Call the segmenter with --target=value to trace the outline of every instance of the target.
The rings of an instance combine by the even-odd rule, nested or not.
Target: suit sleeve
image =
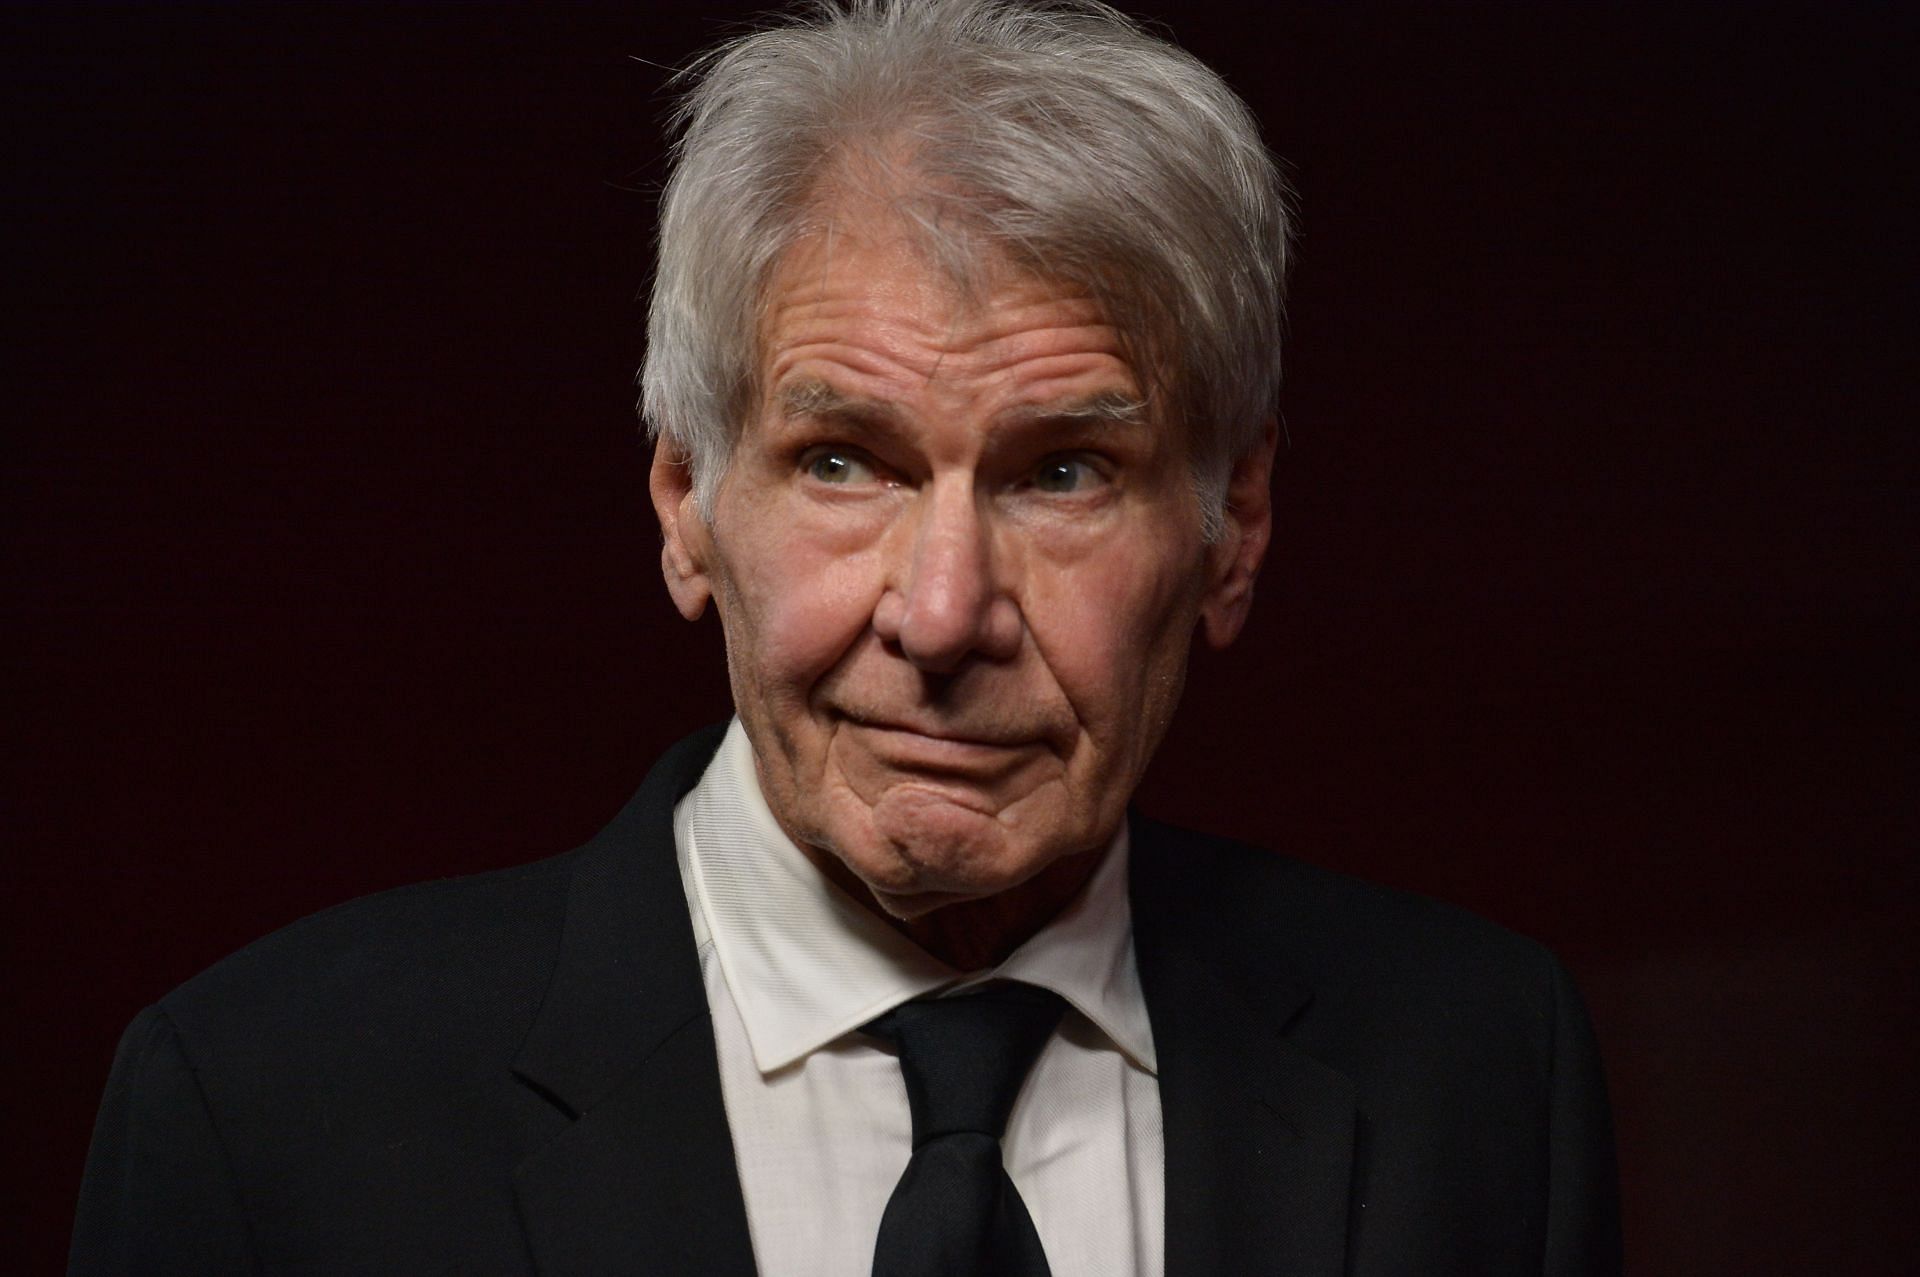
[[[1553,964],[1554,1027],[1549,1164],[1550,1176],[1544,1277],[1617,1277],[1622,1267],[1622,1243],[1619,1216],[1618,1177],[1609,1106],[1597,1046],[1583,1002],[1566,970],[1556,960]]]
[[[238,1274],[258,1271],[230,1162],[218,1136],[196,1076],[166,1015],[155,1006],[140,1014],[123,1035],[98,1116],[81,1187],[68,1269],[76,1277],[98,1274]]]

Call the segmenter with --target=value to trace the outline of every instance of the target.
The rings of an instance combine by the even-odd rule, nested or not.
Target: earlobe
[[[1278,422],[1269,422],[1260,441],[1234,464],[1227,490],[1226,531],[1208,550],[1212,584],[1202,603],[1200,619],[1209,645],[1217,649],[1231,645],[1243,627],[1251,607],[1254,585],[1270,542],[1272,530],[1271,472],[1278,438]]]
[[[669,593],[681,615],[690,621],[700,618],[711,597],[711,584],[706,565],[711,546],[704,523],[694,500],[691,466],[688,456],[663,436],[657,443],[649,477],[650,494],[663,536],[662,571]]]

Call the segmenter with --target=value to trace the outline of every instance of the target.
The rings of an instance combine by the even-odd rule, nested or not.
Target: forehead
[[[1043,383],[1055,378],[1078,382],[1081,393],[1095,388],[1141,396],[1128,342],[1087,290],[1027,270],[976,236],[936,234],[873,203],[841,203],[816,218],[771,270],[761,309],[758,370],[761,393],[781,397],[784,383],[803,374],[810,382],[837,373],[894,382],[901,389],[918,380],[933,389],[1011,379]]]

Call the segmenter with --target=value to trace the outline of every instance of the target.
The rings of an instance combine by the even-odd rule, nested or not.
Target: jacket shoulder
[[[280,1052],[306,1058],[334,1053],[329,1043],[346,1038],[465,1039],[516,1022],[522,1030],[538,1004],[557,947],[575,852],[514,868],[400,887],[343,903],[289,924],[226,957],[160,999],[158,1010],[175,1026],[191,1056],[253,1057]]]
[[[1219,963],[1290,975],[1335,1001],[1364,992],[1367,1006],[1433,1009],[1452,1016],[1478,1010],[1504,1017],[1518,1014],[1538,1025],[1551,1018],[1560,966],[1545,946],[1458,906],[1366,881],[1247,843],[1136,819],[1134,877],[1137,925],[1166,928]]]

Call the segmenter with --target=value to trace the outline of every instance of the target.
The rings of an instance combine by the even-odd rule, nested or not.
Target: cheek
[[[875,596],[874,575],[862,556],[849,556],[787,539],[778,553],[740,556],[759,567],[730,572],[721,612],[736,678],[748,681],[765,698],[781,700],[803,699],[814,683],[837,663],[868,626]]]
[[[1097,733],[1130,733],[1152,729],[1151,721],[1166,717],[1176,696],[1196,616],[1192,595],[1197,571],[1137,547],[1139,554],[1119,550],[1074,564],[1071,571],[1049,573],[1044,595],[1033,599],[1036,637],[1056,677],[1084,723]]]

